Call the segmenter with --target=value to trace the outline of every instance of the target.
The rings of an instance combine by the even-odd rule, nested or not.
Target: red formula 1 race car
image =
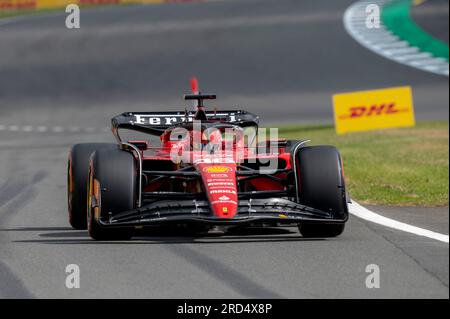
[[[334,237],[340,235],[348,218],[348,198],[344,182],[342,160],[336,148],[331,146],[307,146],[307,140],[287,140],[267,137],[258,126],[258,117],[246,111],[206,111],[202,100],[215,99],[215,95],[194,94],[185,96],[187,100],[197,100],[197,110],[189,112],[128,112],[112,118],[112,130],[118,144],[77,144],[70,150],[68,166],[68,200],[70,224],[77,229],[87,228],[91,237],[98,240],[130,239],[137,228],[174,224],[195,229],[221,228],[255,225],[269,226],[298,225],[302,237]],[[149,138],[123,141],[122,134],[123,130],[133,130]],[[160,139],[159,145],[155,146],[148,140],[152,136]]]

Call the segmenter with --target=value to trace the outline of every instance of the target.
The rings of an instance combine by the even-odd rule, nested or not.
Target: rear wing
[[[133,130],[154,135],[161,135],[167,128],[186,122],[193,122],[195,115],[195,110],[187,113],[179,111],[174,112],[126,112],[112,118],[112,129],[115,136],[120,140],[117,132],[120,128]],[[231,111],[206,111],[207,121],[233,124],[244,127],[245,126],[259,125],[259,118],[257,115],[241,110],[233,110]]]

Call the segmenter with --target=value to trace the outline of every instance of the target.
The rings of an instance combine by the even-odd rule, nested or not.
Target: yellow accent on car
[[[232,170],[231,169],[231,168],[224,166],[208,166],[203,169],[204,172],[211,173],[226,173]]]

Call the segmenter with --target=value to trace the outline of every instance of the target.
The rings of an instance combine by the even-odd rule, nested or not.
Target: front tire
[[[67,188],[68,210],[68,217],[70,225],[75,229],[82,230],[87,228],[86,218],[87,214],[86,208],[87,204],[87,187],[86,189],[90,156],[96,149],[113,149],[117,148],[117,144],[103,143],[85,143],[83,144],[77,144],[72,147],[69,153],[68,160]]]
[[[96,240],[127,240],[132,237],[134,228],[130,227],[113,228],[101,226],[99,220],[104,219],[124,211],[130,210],[136,207],[137,182],[136,171],[136,165],[134,157],[131,153],[118,149],[113,150],[99,150],[92,154],[89,169],[89,176],[87,190],[87,209],[88,213],[87,220],[89,235]]]
[[[348,212],[341,156],[336,148],[332,146],[309,146],[300,148],[296,155],[296,161],[298,181],[297,186],[299,201],[303,205],[331,213],[333,218],[342,220],[342,222],[336,223],[304,223],[299,226],[299,230],[303,237],[335,237],[341,235],[345,227],[345,222],[348,217]]]

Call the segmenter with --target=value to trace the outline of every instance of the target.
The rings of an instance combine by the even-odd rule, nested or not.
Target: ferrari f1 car
[[[71,147],[68,163],[68,199],[69,223],[76,229],[87,229],[92,238],[98,240],[122,240],[132,238],[135,229],[176,224],[199,229],[247,226],[297,226],[303,237],[335,237],[342,233],[348,217],[348,198],[344,181],[342,158],[334,146],[307,146],[308,140],[288,140],[276,138],[266,138],[258,127],[259,119],[256,115],[241,110],[227,111],[206,111],[202,100],[215,99],[215,95],[197,94],[185,95],[185,99],[197,101],[196,110],[180,112],[127,112],[112,118],[112,132],[117,140],[116,144],[96,143],[78,144]],[[122,130],[132,130],[149,137],[159,138],[160,144],[155,146],[147,139],[123,141],[121,134]]]

